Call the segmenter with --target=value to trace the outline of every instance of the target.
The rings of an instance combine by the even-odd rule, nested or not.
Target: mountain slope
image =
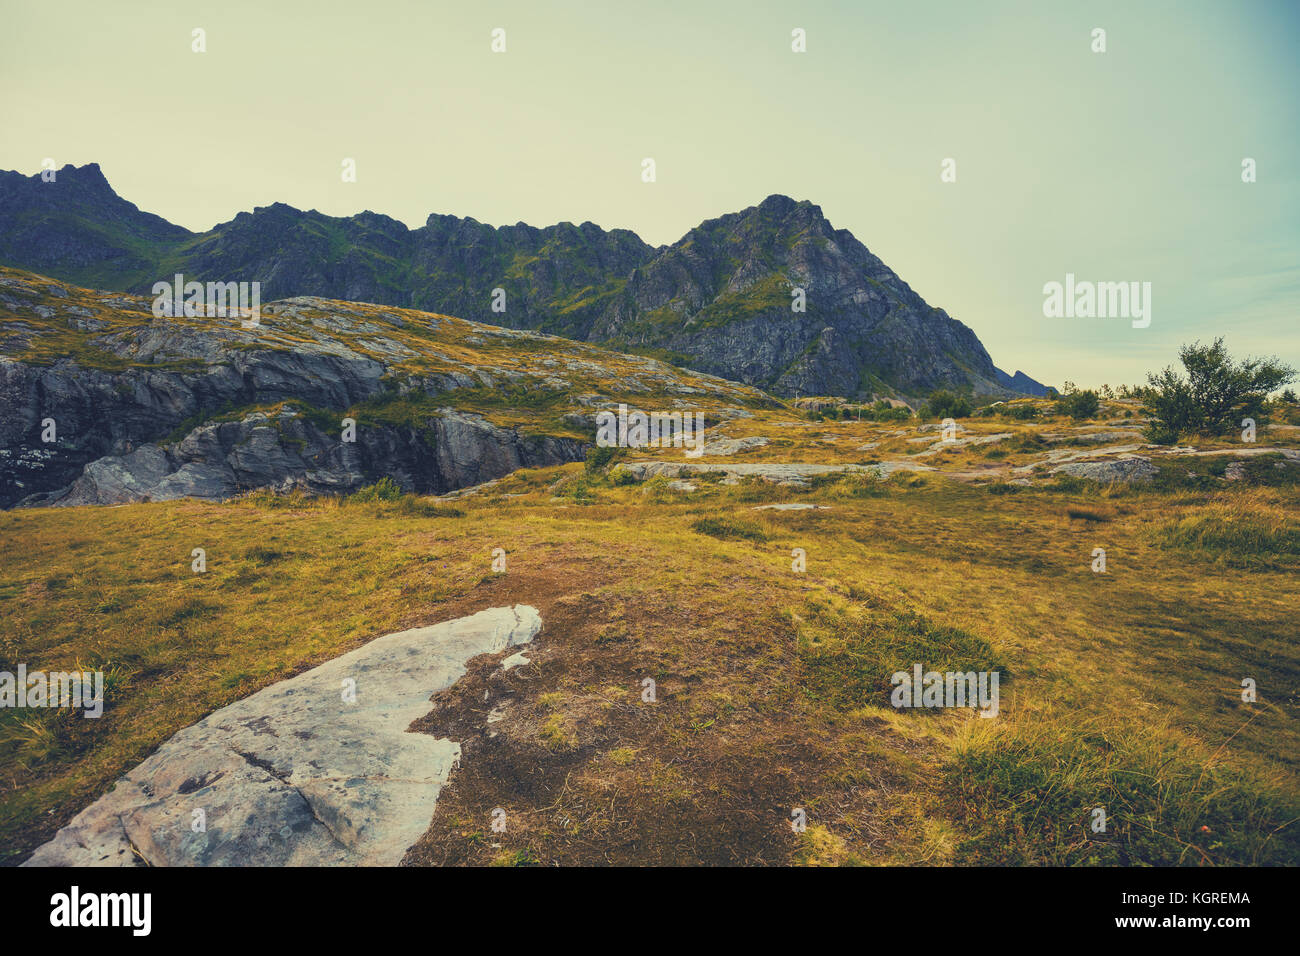
[[[26,177],[16,172],[0,171],[0,263],[53,275],[82,284],[123,290],[153,283],[163,261],[181,251],[194,234],[153,214],[143,212],[114,192],[96,163],[77,168],[69,165],[55,172],[53,181],[43,181],[39,175]]]
[[[776,195],[743,211],[706,221],[671,246],[655,249],[627,230],[605,230],[592,223],[494,227],[469,219],[434,214],[418,230],[371,212],[340,219],[278,203],[246,212],[197,236],[120,201],[94,165],[60,170],[57,185],[12,173],[3,174],[0,262],[72,281],[140,293],[176,272],[204,281],[260,281],[263,299],[310,295],[447,313],[511,328],[532,329],[636,351],[780,393],[917,398],[940,386],[1000,397],[1019,391],[1012,379],[1000,374],[973,331],[927,303],[848,231],[834,229],[817,206]],[[803,290],[805,311],[792,309],[796,289]]]
[[[1000,369],[996,369],[998,382],[1006,388],[1024,394],[1036,397],[1045,397],[1048,393],[1049,387],[1037,381],[1018,369],[1013,375],[1009,375]]]
[[[692,357],[691,366],[782,393],[866,395],[894,388],[906,395],[919,395],[940,386],[972,387],[977,392],[997,394],[996,369],[972,330],[930,306],[847,230],[835,230],[815,205],[774,195],[755,207],[703,223],[630,277],[625,291],[594,330],[593,337],[635,346],[649,346]],[[796,288],[803,290],[805,311],[797,312],[791,307]]]
[[[0,268],[0,507],[26,504],[101,504],[191,497],[222,499],[251,489],[300,487],[311,492],[347,492],[387,477],[409,492],[440,493],[498,478],[517,469],[581,460],[594,437],[595,412],[625,402],[645,410],[710,409],[713,419],[777,403],[756,389],[566,339],[397,308],[302,297],[265,304],[259,327],[244,329],[237,319],[153,317],[149,298],[93,292],[33,274]],[[355,442],[345,439],[345,417],[355,421]]]

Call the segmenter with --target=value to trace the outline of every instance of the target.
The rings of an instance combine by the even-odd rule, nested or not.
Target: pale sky
[[[46,156],[62,165],[99,162],[115,191],[141,208],[198,231],[275,200],[337,216],[373,209],[416,227],[435,211],[492,223],[582,221],[632,229],[653,244],[670,243],[702,220],[758,203],[773,192],[814,201],[836,227],[849,229],[928,301],[975,329],[999,366],[1059,385],[1134,382],[1174,359],[1179,343],[1223,335],[1233,353],[1275,354],[1300,367],[1300,2],[911,2],[905,3],[623,2],[339,2],[64,0],[54,4],[0,0],[0,167],[35,174]],[[1069,273],[1086,280],[1152,282],[1152,323],[1137,330],[1125,319],[1044,319],[1042,286]],[[657,183],[641,182],[642,158],[656,159]],[[345,156],[357,161],[358,183],[340,181]],[[956,159],[957,182],[940,182],[941,161]],[[791,52],[791,30],[806,30],[807,53]],[[506,30],[506,53],[491,53],[491,30]],[[1240,180],[1244,157],[1257,161],[1257,183]],[[205,29],[207,53],[190,50],[195,27]],[[1093,53],[1091,33],[1105,28],[1107,52]]]

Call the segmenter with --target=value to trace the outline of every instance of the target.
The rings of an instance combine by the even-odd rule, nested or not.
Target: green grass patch
[[[891,707],[892,675],[901,671],[911,673],[914,665],[920,663],[927,672],[1000,672],[1000,683],[1008,680],[1009,671],[986,640],[958,628],[939,625],[914,612],[877,610],[831,596],[810,599],[808,615],[796,615],[798,650],[807,671],[801,686],[809,697],[843,711],[869,705]]]
[[[1158,524],[1151,533],[1156,545],[1164,549],[1235,568],[1280,570],[1300,567],[1300,524],[1294,513],[1258,500],[1237,498],[1215,502],[1191,514]]]
[[[766,531],[756,523],[742,520],[713,518],[709,517],[695,520],[690,527],[692,531],[724,540],[745,540],[757,542],[765,542],[769,539]]]
[[[1010,725],[976,721],[960,739],[945,774],[944,797],[951,813],[972,835],[957,847],[956,859],[967,864],[1016,865],[1149,865],[1297,864],[1300,860],[1300,800],[1293,789],[1263,773],[1236,769],[1225,760],[1193,752],[1183,736],[1147,724],[1119,725],[1094,719],[1081,723],[1077,712],[1059,717],[1038,716]],[[1106,812],[1106,832],[1093,832],[1094,809]]]

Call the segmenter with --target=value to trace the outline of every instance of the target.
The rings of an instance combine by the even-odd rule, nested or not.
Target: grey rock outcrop
[[[24,499],[22,505],[107,505],[188,497],[219,501],[257,488],[298,489],[314,494],[350,492],[381,477],[391,477],[404,491],[434,495],[500,478],[519,468],[582,460],[586,445],[572,439],[529,435],[497,426],[476,415],[445,408],[421,430],[375,425],[358,431],[357,442],[344,443],[287,405],[275,419],[258,412],[239,421],[200,426],[166,449],[149,443],[123,456],[107,456],[90,463],[69,488]]]
[[[172,737],[33,854],[24,866],[206,866],[395,865],[429,827],[439,793],[461,757],[458,742],[406,731],[411,723],[428,712],[430,697],[460,679],[470,658],[529,643],[543,627],[536,609],[521,605],[488,610],[433,626],[385,635],[351,652],[227,706]],[[200,810],[206,827],[194,828]]]
[[[52,504],[111,504],[182,497],[221,499],[250,489],[293,485],[312,492],[346,492],[388,476],[409,492],[437,494],[500,477],[519,467],[556,465],[584,458],[586,444],[569,438],[540,435],[492,424],[484,417],[441,406],[408,425],[372,423],[357,427],[354,442],[342,442],[342,411],[367,401],[409,395],[422,400],[479,384],[478,378],[457,371],[406,376],[397,383],[384,379],[391,367],[348,346],[328,326],[363,332],[375,354],[388,354],[399,344],[383,338],[379,325],[349,313],[346,304],[299,300],[268,304],[263,312],[295,319],[291,349],[277,328],[263,328],[264,338],[234,325],[204,327],[152,317],[141,300],[123,299],[119,304],[130,323],[122,330],[95,337],[94,346],[120,366],[110,371],[68,358],[41,365],[0,355],[0,506]],[[260,411],[230,421],[240,408],[290,403],[273,421]],[[46,423],[53,422],[55,440],[46,442]],[[304,319],[298,314],[308,307],[319,309]],[[59,287],[51,284],[43,290],[48,298]],[[647,377],[664,367],[647,365]],[[302,342],[304,324],[313,339]]]
[[[1128,456],[1111,460],[1086,462],[1072,462],[1060,465],[1051,470],[1051,474],[1062,474],[1102,482],[1144,482],[1153,479],[1160,471],[1148,458],[1140,456]]]
[[[704,455],[727,456],[747,451],[767,445],[769,439],[759,436],[751,436],[737,439],[711,439],[706,441]]]

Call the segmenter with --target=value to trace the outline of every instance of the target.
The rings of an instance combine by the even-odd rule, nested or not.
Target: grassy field
[[[1152,486],[1106,488],[1071,479],[1024,487],[920,474],[830,477],[797,492],[750,479],[729,487],[706,475],[692,494],[671,490],[661,478],[634,485],[580,465],[517,473],[484,492],[455,500],[340,501],[258,496],[224,504],[182,502],[0,513],[0,670],[98,668],[108,675],[107,709],[99,721],[52,710],[0,714],[0,839],[6,864],[16,863],[171,735],[214,709],[388,632],[515,602],[536,605],[546,625],[525,666],[505,673],[486,657],[434,703],[415,729],[463,741],[464,757],[408,863],[1117,864],[1300,864],[1298,576],[1300,532],[1294,471],[1252,460],[1251,480],[1228,484],[1213,478],[1213,459],[1169,458]],[[823,422],[782,429],[759,414],[746,433],[773,436],[761,460],[882,460],[908,451],[895,426]],[[982,720],[971,710],[897,710],[889,705],[889,674],[916,661],[934,670],[997,669],[1003,676],[999,716]],[[1022,425],[997,424],[1016,439],[944,454],[947,470],[1029,461],[1037,443]],[[509,695],[500,720],[486,724],[486,683]],[[797,500],[827,507],[803,511],[756,510],[760,504]],[[490,831],[493,808],[509,813],[508,833]],[[191,571],[192,549],[206,549],[207,573]],[[492,573],[492,552],[507,549],[507,572]],[[1258,702],[1242,702],[1244,678],[1257,682]],[[1092,571],[1094,548],[1106,549],[1106,573]],[[1106,832],[1092,832],[1093,809],[1105,809]],[[806,551],[806,572],[792,570],[794,548]],[[795,807],[806,812],[806,831],[791,828]],[[644,679],[655,681],[656,701],[642,701]]]

